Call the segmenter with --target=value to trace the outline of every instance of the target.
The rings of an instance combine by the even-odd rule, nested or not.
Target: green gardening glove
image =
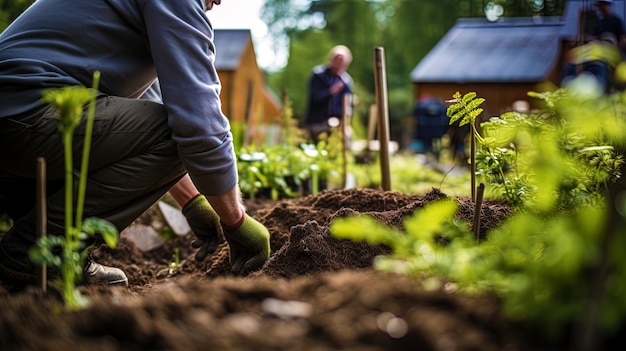
[[[182,212],[188,223],[196,238],[191,244],[192,247],[198,249],[194,257],[198,261],[203,261],[207,255],[212,254],[224,240],[220,220],[217,214],[203,195],[198,195],[183,207]]]
[[[229,245],[230,249],[231,272],[237,275],[246,275],[251,272],[260,268],[268,259],[270,255],[270,235],[268,229],[262,224],[244,213],[243,220],[237,225],[229,227],[223,226],[225,238]]]

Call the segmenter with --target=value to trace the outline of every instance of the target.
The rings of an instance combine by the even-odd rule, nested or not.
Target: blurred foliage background
[[[289,45],[289,55],[286,66],[277,72],[268,72],[268,83],[274,91],[286,94],[292,102],[294,117],[300,119],[306,106],[306,82],[313,66],[326,62],[329,50],[335,45],[344,44],[351,48],[354,59],[348,71],[353,76],[356,86],[355,123],[366,123],[370,105],[375,101],[374,68],[374,47],[384,47],[385,56],[391,140],[399,140],[403,131],[405,117],[410,116],[413,103],[413,88],[410,78],[410,73],[422,59],[452,27],[458,18],[485,17],[486,5],[500,4],[504,10],[503,17],[538,16],[561,16],[565,6],[565,0],[341,0],[265,0],[262,16],[278,45]]]
[[[410,74],[420,61],[452,27],[458,18],[485,17],[485,9],[490,6],[501,5],[504,17],[537,16],[560,16],[564,9],[566,0],[264,0],[261,16],[277,45],[287,49],[289,56],[285,66],[275,71],[266,72],[268,84],[277,95],[286,97],[290,100],[294,118],[301,120],[306,102],[306,84],[312,67],[326,62],[329,49],[338,44],[348,45],[353,52],[354,59],[349,71],[355,81],[356,109],[353,123],[366,124],[370,106],[375,102],[374,69],[374,47],[383,47],[385,56],[391,140],[399,140],[405,128],[404,118],[410,116],[413,103],[413,91]],[[0,0],[0,31],[4,28],[34,0]],[[367,128],[354,128],[363,131]],[[229,1],[247,1],[243,0],[224,0]]]

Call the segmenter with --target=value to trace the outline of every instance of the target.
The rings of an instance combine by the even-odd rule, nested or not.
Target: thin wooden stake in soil
[[[345,94],[343,98],[342,105],[342,110],[343,112],[341,124],[342,148],[342,188],[346,188],[348,183],[347,179],[348,175],[347,166],[348,148],[349,144],[348,135],[348,127],[350,126],[351,104],[351,98],[350,94]]]
[[[376,105],[378,109],[377,118],[378,116],[379,146],[379,152],[381,172],[381,184],[382,190],[389,191],[391,188],[389,162],[389,131],[388,108],[385,65],[384,54],[384,48],[377,46],[374,50],[375,58],[375,81]]]
[[[375,104],[370,106],[369,117],[368,122],[368,126],[367,143],[366,148],[368,155],[369,156],[370,156],[371,148],[371,142],[374,140],[376,132],[376,127],[378,123],[377,109],[379,108]]]
[[[480,227],[481,215],[481,211],[485,186],[484,183],[480,183],[477,189],[475,206],[473,222],[473,231],[475,235],[476,242],[479,242]]]
[[[477,201],[476,196],[476,161],[475,157],[476,151],[476,136],[472,134],[470,140],[470,161],[471,183],[471,197],[472,201]]]
[[[47,226],[46,185],[46,163],[44,158],[38,156],[37,161],[37,169],[36,192],[37,222],[37,237],[40,238],[46,236]],[[45,293],[47,292],[47,266],[45,262],[42,265],[38,275],[42,291]]]

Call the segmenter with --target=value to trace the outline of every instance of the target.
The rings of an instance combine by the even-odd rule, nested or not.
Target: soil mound
[[[389,248],[333,238],[329,232],[329,225],[334,218],[360,214],[372,215],[386,225],[400,227],[404,219],[427,204],[447,196],[436,189],[423,196],[412,195],[369,189],[326,190],[318,195],[295,199],[247,201],[248,212],[266,226],[271,234],[271,257],[261,269],[246,277],[236,277],[229,274],[228,247],[224,244],[203,262],[194,261],[191,234],[168,241],[159,248],[144,253],[122,235],[117,249],[99,248],[92,254],[97,262],[123,269],[129,277],[130,288],[84,286],[79,289],[93,300],[89,307],[73,313],[60,308],[60,299],[53,289],[45,296],[33,289],[18,291],[0,290],[3,312],[0,316],[0,349],[12,349],[171,350],[510,350],[541,350],[540,343],[500,316],[498,299],[492,296],[470,296],[423,288],[418,280],[375,271],[371,266],[375,257],[389,252]],[[481,236],[511,215],[511,209],[504,205],[486,201],[481,210]],[[459,204],[458,219],[472,224],[475,205],[468,199],[455,199]],[[158,211],[150,208],[134,225],[161,221]],[[177,249],[182,259],[177,269],[167,267]]]

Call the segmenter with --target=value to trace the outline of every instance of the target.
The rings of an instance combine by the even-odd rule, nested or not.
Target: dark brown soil
[[[261,270],[246,277],[236,277],[229,274],[228,249],[226,243],[202,263],[194,261],[189,236],[171,240],[161,247],[144,253],[122,236],[117,250],[99,248],[93,253],[97,262],[123,269],[129,277],[130,287],[79,287],[93,301],[89,307],[73,312],[63,309],[57,293],[53,290],[44,295],[34,289],[15,292],[0,288],[0,350],[349,350],[555,350],[564,349],[547,343],[526,327],[515,324],[502,316],[498,299],[493,296],[473,296],[423,288],[418,280],[376,271],[371,267],[374,257],[388,252],[387,248],[336,239],[329,234],[328,225],[334,217],[366,212],[387,225],[399,227],[405,218],[428,203],[446,196],[436,189],[423,196],[412,195],[368,189],[326,190],[318,195],[277,201],[247,201],[249,213],[268,227],[271,233],[272,257]],[[480,235],[500,224],[511,212],[507,206],[487,201],[482,206]],[[460,206],[458,218],[472,224],[474,205],[469,199],[456,199]],[[179,249],[183,260],[175,272],[167,269],[175,249]],[[152,208],[138,222],[150,222],[159,214]]]

